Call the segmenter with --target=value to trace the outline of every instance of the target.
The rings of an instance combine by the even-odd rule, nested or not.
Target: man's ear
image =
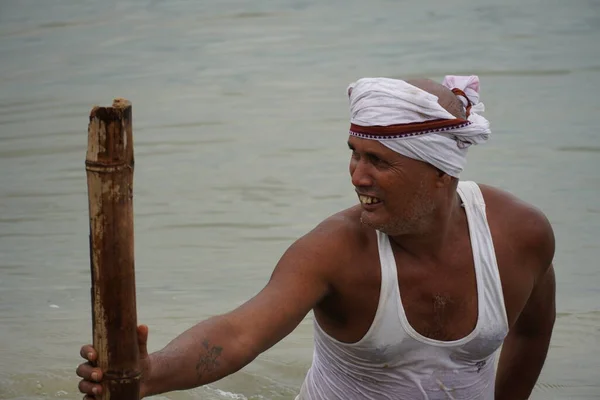
[[[439,169],[437,169],[437,179],[436,186],[441,187],[445,187],[449,186],[452,182],[452,177],[443,171]]]

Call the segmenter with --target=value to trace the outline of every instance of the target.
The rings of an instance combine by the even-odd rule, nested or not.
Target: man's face
[[[348,144],[352,153],[349,168],[352,180],[362,206],[361,220],[366,225],[390,235],[400,235],[420,232],[430,216],[435,210],[434,191],[437,174],[436,169],[427,164],[401,155],[389,149],[377,141],[350,136]]]

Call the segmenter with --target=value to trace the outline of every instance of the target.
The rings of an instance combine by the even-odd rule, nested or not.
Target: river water
[[[558,318],[549,356],[532,399],[600,399],[600,176],[600,140],[597,125],[600,84],[600,0],[404,1],[227,0],[121,0],[0,1],[0,399],[79,399],[75,369],[80,345],[91,340],[87,191],[84,165],[89,110],[96,104],[109,105],[114,97],[125,97],[133,103],[136,166],[134,189],[138,320],[150,326],[150,350],[157,350],[194,322],[236,307],[262,288],[286,246],[327,216],[356,202],[348,175],[346,84],[363,76],[428,77],[441,80],[444,74],[479,74],[493,140],[472,150],[464,177],[504,188],[541,208],[553,223],[557,239]],[[312,360],[311,315],[290,336],[238,373],[205,388],[162,396],[169,399],[293,399]]]

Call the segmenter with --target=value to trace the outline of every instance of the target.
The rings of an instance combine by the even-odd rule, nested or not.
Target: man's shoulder
[[[298,239],[293,246],[302,248],[305,251],[312,253],[317,252],[325,256],[332,256],[338,259],[349,257],[363,246],[367,245],[369,238],[369,229],[362,224],[360,218],[361,211],[359,206],[349,208],[336,213],[326,218],[311,230]]]
[[[335,242],[350,244],[356,244],[366,239],[368,228],[361,223],[361,210],[360,206],[355,206],[336,213],[328,217],[318,224],[315,228],[308,232],[306,236],[311,236],[330,243]]]
[[[551,260],[554,254],[555,240],[552,226],[548,218],[542,210],[536,206],[519,198],[506,190],[483,184],[478,184],[485,200],[487,217],[490,223],[497,228],[502,236],[512,241],[515,248],[538,253],[540,257]]]
[[[483,184],[478,184],[485,200],[488,217],[500,217],[507,222],[507,225],[525,233],[533,234],[542,233],[548,230],[552,230],[549,220],[540,208],[530,203],[525,201],[511,193],[502,189]]]
[[[369,243],[368,229],[360,221],[360,209],[355,206],[332,215],[322,221],[318,225],[295,241],[285,252],[283,259],[295,259],[294,265],[298,265],[298,260],[303,260],[302,265],[320,275],[324,274],[329,279],[333,279],[339,271],[339,268],[351,262],[358,252],[362,251]]]

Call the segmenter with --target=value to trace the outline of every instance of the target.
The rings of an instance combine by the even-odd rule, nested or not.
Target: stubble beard
[[[386,221],[377,221],[372,218],[371,213],[363,210],[360,218],[362,224],[371,228],[382,232],[390,236],[397,236],[411,234],[418,234],[424,232],[429,226],[430,218],[436,210],[436,206],[431,197],[420,191],[405,208],[404,215],[400,216],[392,216]]]

